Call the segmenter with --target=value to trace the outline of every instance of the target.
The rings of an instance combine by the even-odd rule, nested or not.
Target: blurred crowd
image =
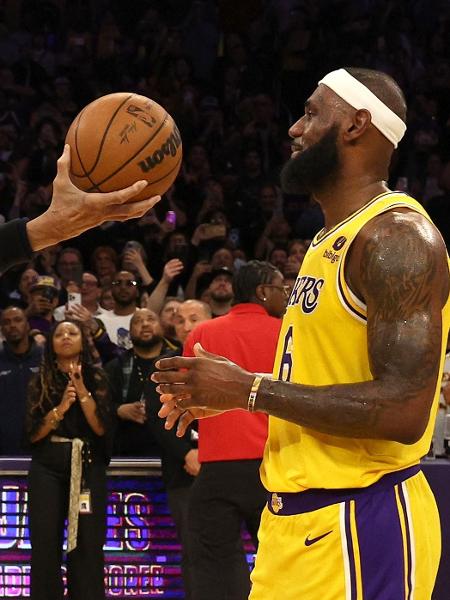
[[[37,217],[50,203],[52,184],[68,127],[82,107],[103,94],[126,90],[149,96],[167,108],[180,128],[185,155],[178,179],[159,204],[140,220],[123,224],[110,222],[71,241],[37,253],[31,263],[4,273],[0,279],[0,308],[19,306],[29,326],[33,342],[40,346],[54,323],[67,317],[82,322],[97,364],[104,365],[131,348],[130,321],[137,307],[148,308],[160,321],[161,335],[170,348],[178,351],[198,316],[186,315],[186,300],[196,300],[214,316],[227,314],[233,300],[231,277],[247,261],[255,258],[273,263],[283,275],[285,284],[292,286],[310,241],[324,223],[320,208],[310,197],[282,194],[277,182],[282,163],[290,156],[289,125],[302,115],[304,101],[325,72],[347,65],[380,69],[392,75],[404,90],[409,107],[407,136],[394,155],[389,186],[410,193],[425,205],[450,246],[450,139],[450,47],[450,4],[444,0],[435,0],[432,12],[425,0],[254,0],[237,4],[229,0],[137,0],[132,7],[118,0],[64,2],[26,0],[0,3],[0,219],[9,220],[19,216]]]

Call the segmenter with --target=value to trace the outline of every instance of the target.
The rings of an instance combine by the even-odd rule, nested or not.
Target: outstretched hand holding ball
[[[91,228],[110,220],[124,221],[128,219],[141,217],[160,200],[160,196],[170,187],[179,171],[182,155],[181,138],[173,120],[163,108],[144,97],[131,94],[112,94],[98,99],[86,107],[75,119],[68,133],[63,154],[58,161],[58,172],[53,184],[52,202],[45,213],[27,223],[27,234],[31,247],[35,251],[76,236]],[[105,118],[105,102],[110,116]],[[116,102],[112,111],[111,99]]]

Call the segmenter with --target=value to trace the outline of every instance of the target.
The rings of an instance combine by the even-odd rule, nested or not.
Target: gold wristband
[[[261,382],[263,378],[262,376],[258,375],[256,375],[253,381],[251,389],[249,395],[248,399],[247,410],[250,412],[255,412],[255,405],[257,393]]]
[[[79,399],[79,402],[82,404],[86,403],[89,399],[90,398],[92,398],[92,395],[89,391],[88,394]]]

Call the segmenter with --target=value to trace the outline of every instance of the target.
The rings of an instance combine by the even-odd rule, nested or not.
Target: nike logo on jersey
[[[305,541],[305,546],[310,546],[314,544],[327,536],[332,533],[333,530],[330,530],[330,531],[326,533],[311,539],[309,537],[309,533]]]
[[[341,249],[344,245],[347,240],[346,239],[344,236],[339,236],[335,241],[333,245],[333,249],[337,251]]]

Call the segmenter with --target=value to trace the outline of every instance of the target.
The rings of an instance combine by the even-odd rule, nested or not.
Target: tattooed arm
[[[322,432],[347,437],[388,439],[404,443],[413,443],[420,439],[426,427],[437,380],[441,349],[441,311],[449,292],[449,276],[444,245],[434,226],[418,213],[408,212],[388,212],[368,223],[354,242],[346,270],[347,281],[356,295],[366,303],[368,312],[367,332],[369,356],[374,380],[362,383],[321,387],[292,386],[268,382],[262,383],[258,397],[258,407],[275,416],[307,426]]]
[[[441,330],[441,311],[449,292],[449,276],[444,244],[435,227],[418,213],[391,211],[371,220],[357,236],[347,260],[346,278],[354,293],[366,303],[368,311],[368,349],[374,381],[324,386],[308,386],[264,379],[259,388],[256,404],[257,410],[329,434],[346,437],[384,439],[410,444],[420,439],[426,427],[439,370]],[[237,367],[227,367],[215,360],[201,358],[191,364],[184,376],[185,392],[191,393],[192,398],[181,402],[183,409],[201,403],[214,409],[245,408],[253,377]],[[161,391],[171,393],[176,391],[174,386],[161,385]],[[180,380],[159,378],[164,372],[158,375],[158,382]],[[167,368],[183,366],[174,364]]]

